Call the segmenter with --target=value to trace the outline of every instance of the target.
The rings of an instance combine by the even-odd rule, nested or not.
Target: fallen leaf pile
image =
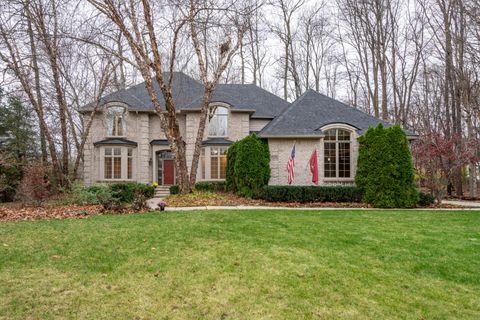
[[[78,218],[85,218],[90,216],[106,214],[122,214],[139,213],[149,211],[148,209],[140,212],[127,208],[119,212],[106,212],[101,205],[63,205],[53,206],[49,205],[37,207],[25,207],[17,203],[11,203],[9,204],[0,205],[0,221],[38,220],[43,219],[55,219]]]
[[[231,195],[227,193],[200,192],[193,192],[195,193],[183,194],[178,194],[169,196],[165,201],[168,207],[185,207],[208,206],[232,206],[239,205],[237,199],[233,199]]]
[[[41,219],[54,219],[77,218],[84,218],[93,215],[101,214],[103,210],[102,206],[94,205],[72,205],[35,207],[23,207],[20,205],[2,205],[0,208],[0,221],[36,220]]]

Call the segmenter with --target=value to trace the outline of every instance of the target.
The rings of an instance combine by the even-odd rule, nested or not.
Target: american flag
[[[292,149],[290,157],[287,164],[288,178],[288,184],[292,184],[294,180],[294,175],[295,157],[295,143]]]

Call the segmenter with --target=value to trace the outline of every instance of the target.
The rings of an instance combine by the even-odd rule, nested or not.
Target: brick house
[[[271,155],[271,175],[270,184],[278,185],[287,184],[286,165],[292,146],[296,144],[296,168],[295,185],[312,185],[307,163],[313,150],[317,148],[320,184],[337,183],[352,183],[355,175],[358,150],[357,137],[362,134],[371,126],[375,126],[381,121],[372,116],[312,90],[307,91],[292,104],[253,84],[219,84],[211,101],[213,115],[206,127],[196,181],[224,180],[226,171],[226,152],[230,144],[254,132],[263,138],[267,139]],[[101,182],[124,181],[135,181],[143,183],[156,182],[161,185],[175,184],[174,158],[143,83],[112,93],[102,98],[101,110],[95,114],[84,152],[84,181],[87,186]],[[180,128],[187,146],[187,162],[191,163],[203,92],[202,84],[182,73],[174,73],[172,92],[177,111]],[[88,118],[92,105],[87,105],[79,111]],[[157,85],[157,95],[163,99],[160,90]],[[412,139],[414,134],[407,132]]]

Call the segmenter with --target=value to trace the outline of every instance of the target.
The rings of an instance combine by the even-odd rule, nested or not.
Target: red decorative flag
[[[310,170],[312,174],[312,182],[316,185],[318,185],[318,165],[317,154],[317,150],[315,149],[312,154],[310,160],[309,159]]]
[[[288,177],[288,184],[292,184],[294,180],[294,175],[295,157],[295,143],[292,149],[291,154],[288,161],[287,165]]]

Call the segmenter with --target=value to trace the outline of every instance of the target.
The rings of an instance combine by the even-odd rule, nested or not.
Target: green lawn
[[[6,223],[0,223],[0,319],[302,319],[480,319],[480,212],[382,211],[253,211],[212,211],[114,216],[99,216],[86,219]]]

